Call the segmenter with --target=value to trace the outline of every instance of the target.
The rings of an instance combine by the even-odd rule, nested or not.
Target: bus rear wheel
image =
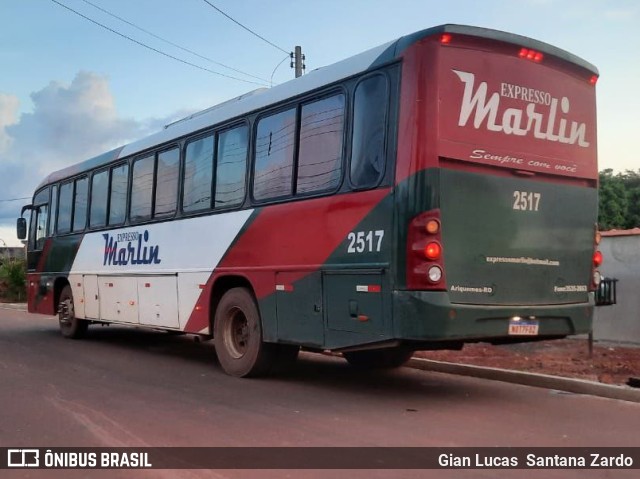
[[[72,291],[70,286],[66,285],[63,289],[60,295],[58,307],[58,313],[60,330],[63,337],[74,339],[80,339],[85,336],[89,325],[88,321],[80,319],[75,316],[75,311]]]
[[[344,352],[343,355],[350,365],[360,369],[388,369],[400,367],[406,363],[413,355],[413,351],[402,348],[391,348],[387,349],[382,349]]]
[[[275,358],[276,350],[275,345],[263,343],[261,320],[257,305],[250,291],[245,288],[237,287],[229,290],[223,295],[217,307],[214,320],[214,342],[217,355],[222,368],[227,374],[237,377],[253,377],[263,375],[269,372]]]

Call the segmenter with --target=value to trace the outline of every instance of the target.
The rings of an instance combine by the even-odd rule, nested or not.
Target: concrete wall
[[[594,339],[617,341],[640,344],[640,235],[629,235],[627,236],[603,236],[600,247],[604,260],[600,270],[604,277],[618,279],[617,288],[617,305],[597,307],[594,319]]]
[[[25,257],[25,251],[24,247],[0,247],[0,262],[7,259],[15,259],[13,258],[24,259]]]

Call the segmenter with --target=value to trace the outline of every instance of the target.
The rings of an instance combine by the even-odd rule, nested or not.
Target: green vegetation
[[[640,226],[640,171],[627,170],[623,173],[614,174],[612,169],[605,169],[599,173],[600,184],[599,193],[599,212],[598,221],[600,230],[619,229],[629,229]]]
[[[20,259],[4,260],[0,265],[0,298],[11,301],[24,301],[26,298],[26,268],[25,261]]]

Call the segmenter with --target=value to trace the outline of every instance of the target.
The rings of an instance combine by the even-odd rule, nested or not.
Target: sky
[[[407,34],[444,23],[459,23],[508,31],[549,43],[579,56],[597,66],[601,74],[597,87],[599,169],[640,169],[635,142],[639,125],[640,98],[636,85],[640,76],[640,2],[631,0],[207,0],[211,4],[265,39],[259,39],[202,0],[0,0],[0,244],[19,245],[15,232],[15,221],[25,200],[7,201],[32,196],[35,186],[51,172],[160,130],[166,123],[257,88],[285,82],[294,77],[287,54],[296,45],[302,46],[308,72]],[[134,43],[62,7],[59,2],[89,18],[140,43]]]

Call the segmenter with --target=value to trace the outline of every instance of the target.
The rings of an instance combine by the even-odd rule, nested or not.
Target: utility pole
[[[306,55],[302,54],[301,46],[295,46],[294,52],[291,52],[290,55],[291,60],[290,65],[291,68],[295,68],[295,78],[302,76],[303,72],[306,68],[305,62],[305,56]]]

